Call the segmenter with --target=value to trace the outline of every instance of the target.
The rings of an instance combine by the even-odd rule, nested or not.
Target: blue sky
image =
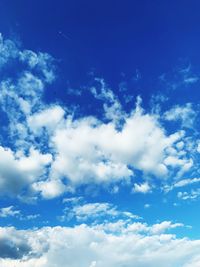
[[[200,4],[196,1],[108,1],[29,1],[1,1],[0,6],[0,208],[0,265],[5,266],[40,266],[118,267],[169,266],[182,267],[199,266],[200,233],[197,214],[200,207],[200,181],[199,160],[200,156],[199,115],[200,58],[199,51],[200,42],[199,17]]]

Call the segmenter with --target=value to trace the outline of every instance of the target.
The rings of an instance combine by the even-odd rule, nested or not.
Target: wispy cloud
[[[187,179],[183,179],[178,181],[171,185],[167,185],[164,187],[164,191],[167,192],[168,192],[174,189],[184,187],[186,186],[195,184],[200,182],[200,178],[189,178]]]
[[[14,206],[10,206],[2,208],[0,210],[0,217],[6,218],[7,217],[11,217],[9,216],[13,217],[16,217],[21,216],[21,211],[14,208]]]
[[[200,194],[200,188],[196,188],[198,189],[193,189],[189,192],[183,191],[183,192],[181,191],[177,193],[177,197],[182,200],[194,200],[198,198],[199,198]]]
[[[66,206],[63,211],[64,214],[58,218],[63,221],[66,220],[70,220],[74,218],[78,221],[83,221],[87,222],[89,221],[93,223],[96,222],[100,222],[108,220],[117,220],[121,218],[126,219],[129,221],[132,220],[136,220],[141,219],[141,217],[132,213],[128,211],[120,211],[117,207],[110,203],[102,202],[104,203],[100,203],[96,202],[98,203],[86,203],[81,205],[77,205],[77,204],[70,207]]]
[[[182,126],[182,127],[191,128],[192,128],[194,123],[197,116],[197,113],[193,108],[191,103],[187,103],[187,104],[183,106],[179,106],[177,105],[173,107],[169,110],[164,113],[164,119],[168,120],[169,121],[180,121]]]

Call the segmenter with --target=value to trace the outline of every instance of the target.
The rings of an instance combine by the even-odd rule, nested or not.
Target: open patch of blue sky
[[[161,2],[157,1],[94,2],[90,1],[44,1],[40,2],[20,2],[4,1],[0,2],[0,48],[0,266],[40,266],[120,267],[167,266],[184,267],[199,266],[200,262],[199,254],[200,244],[199,225],[197,216],[200,205],[200,180],[199,161],[200,157],[199,114],[200,82],[199,51],[200,39],[198,10],[200,6],[196,1]]]

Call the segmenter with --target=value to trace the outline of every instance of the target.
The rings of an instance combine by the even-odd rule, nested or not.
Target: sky
[[[191,0],[163,1],[153,0],[111,1],[69,0],[17,1],[4,0],[0,2],[0,267],[61,267],[156,267],[193,267],[200,266],[200,233],[198,215],[200,204],[200,136],[199,131],[200,113],[200,54],[199,1]]]

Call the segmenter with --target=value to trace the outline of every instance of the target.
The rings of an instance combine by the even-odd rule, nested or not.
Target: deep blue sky
[[[189,59],[196,65],[199,61],[200,31],[199,27],[200,19],[199,15],[200,5],[199,1],[154,1],[156,0],[148,1],[73,1],[22,1],[8,1],[0,2],[0,30],[7,36],[15,36],[20,38],[23,42],[24,47],[48,52],[56,58],[61,60],[62,71],[70,81],[76,84],[85,79],[86,73],[93,69],[97,73],[105,78],[109,83],[116,84],[120,78],[122,72],[131,77],[137,68],[144,76],[152,79],[173,68],[177,63],[179,59]],[[67,38],[64,37],[59,34],[60,30]]]

